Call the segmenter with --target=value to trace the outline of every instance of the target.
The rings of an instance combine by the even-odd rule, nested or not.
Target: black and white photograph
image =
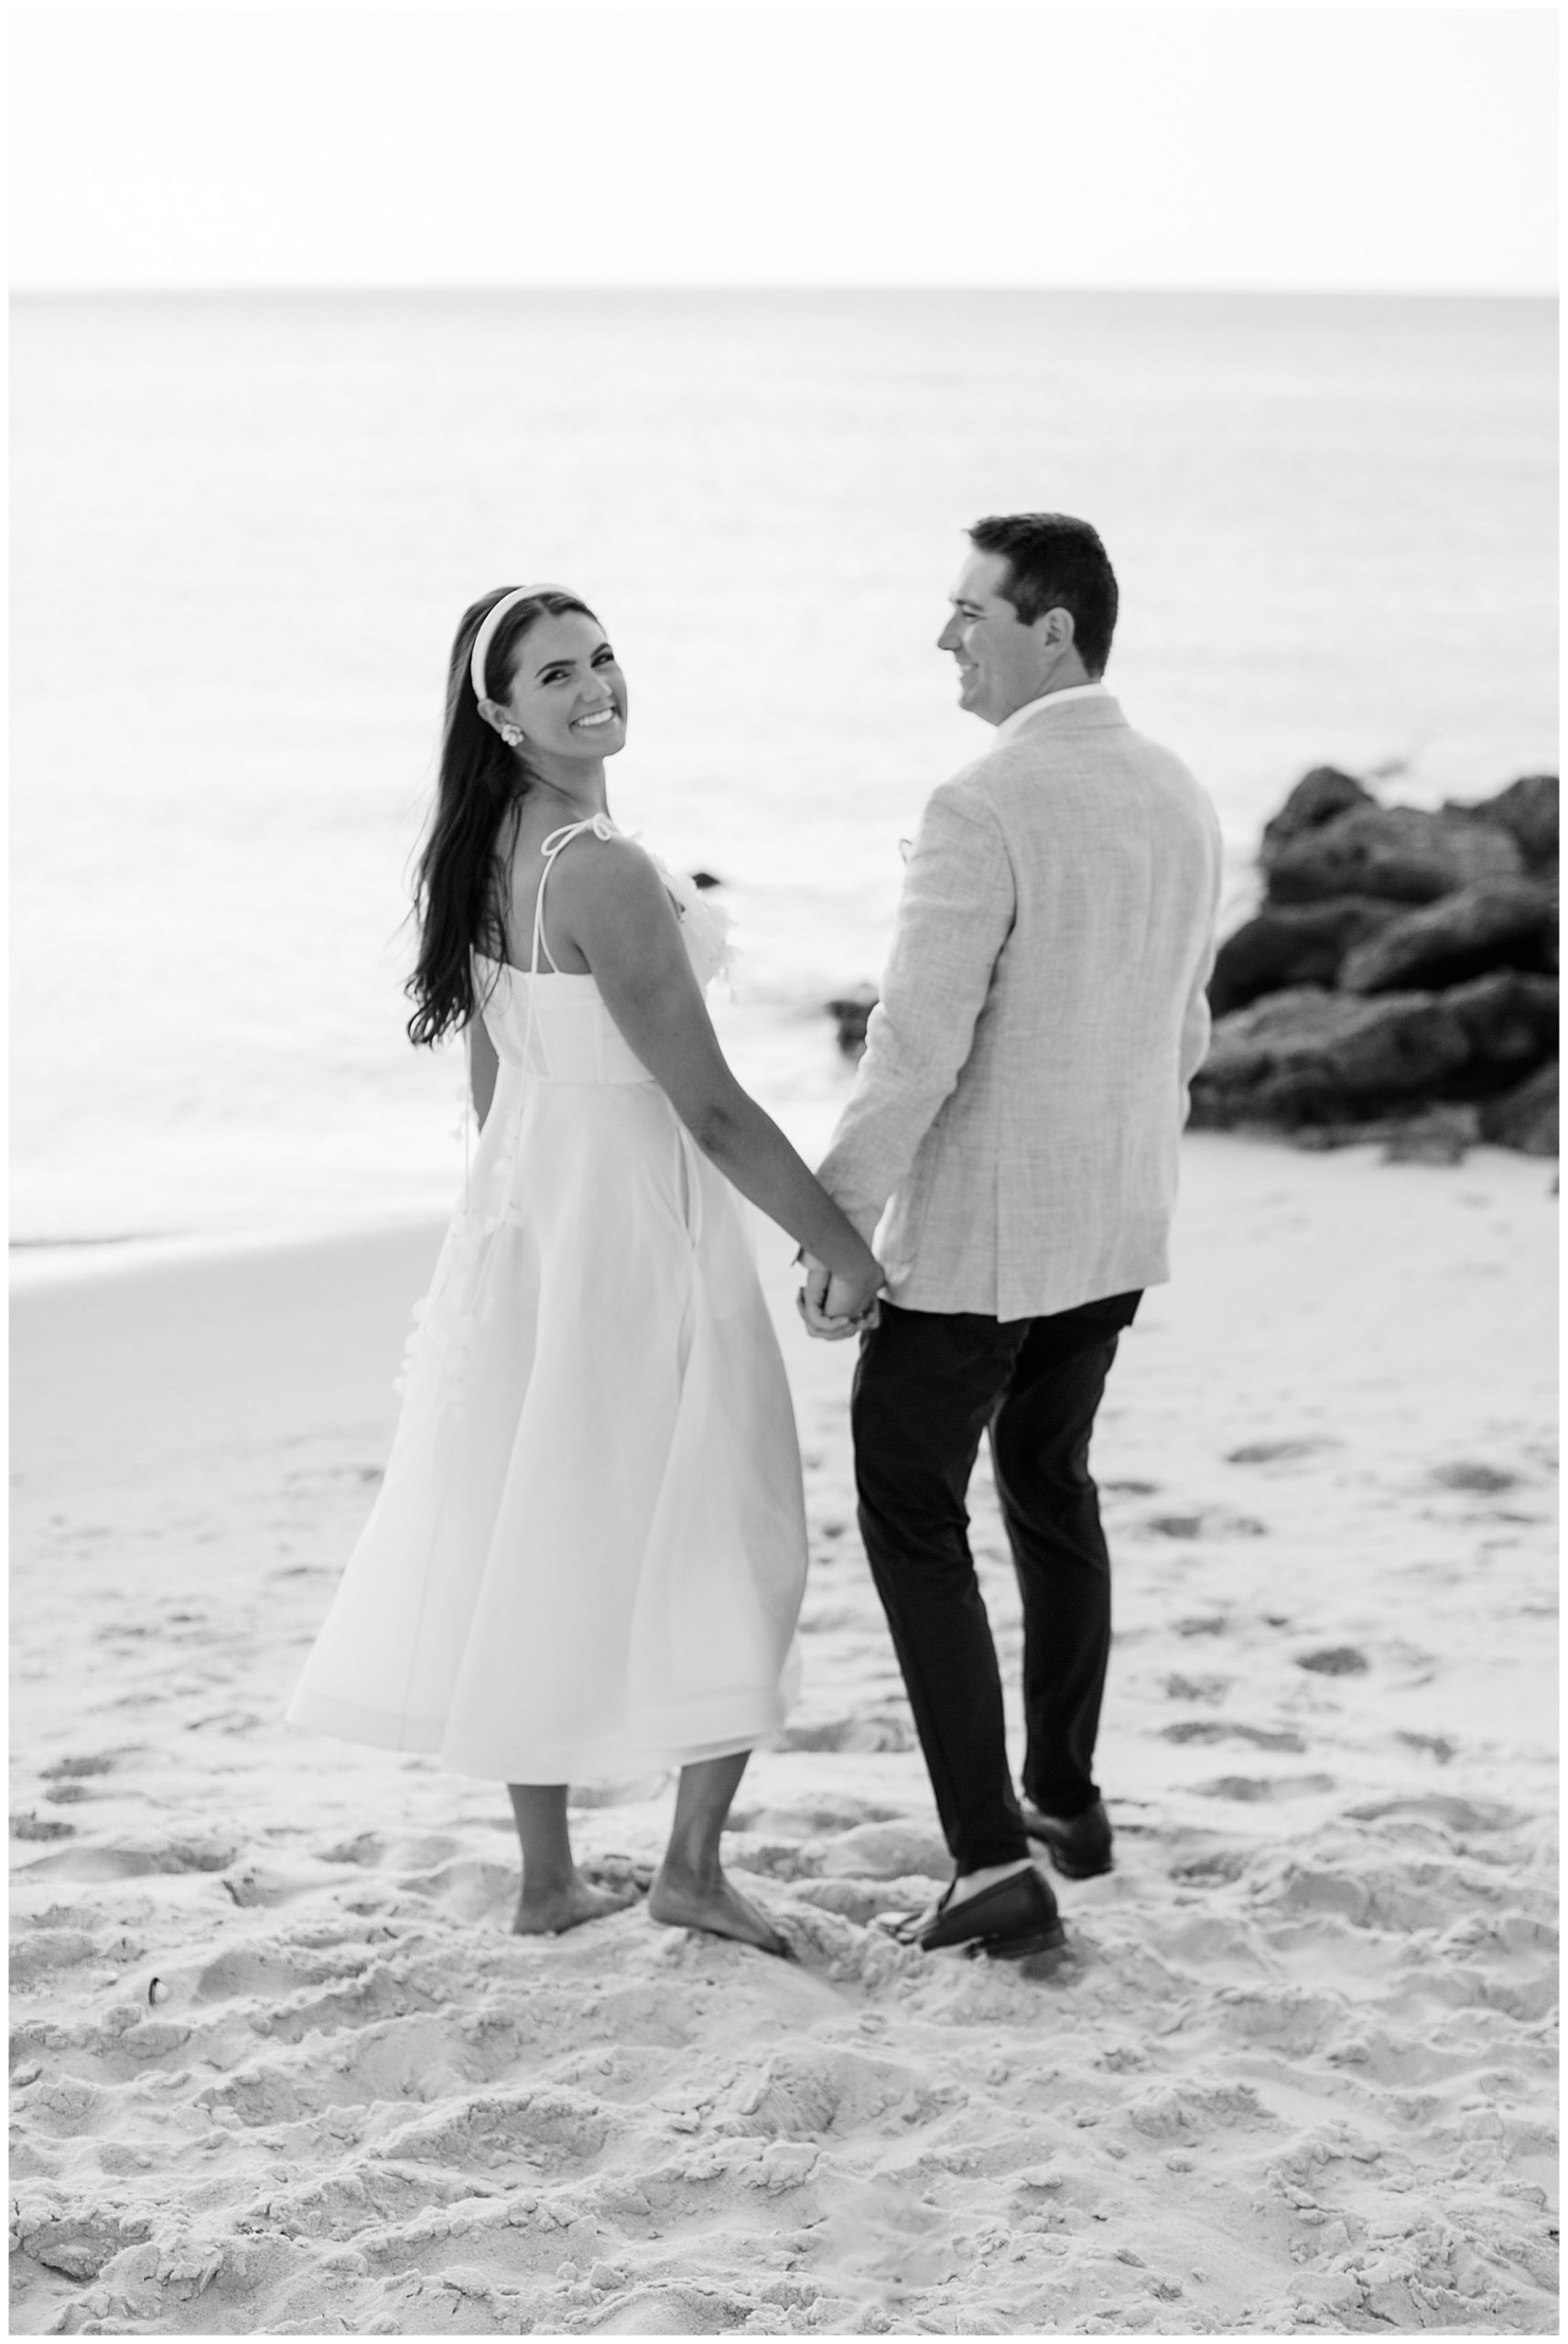
[[[30,0],[11,8],[11,2333],[200,2337],[1557,2334],[1558,9],[548,0]]]

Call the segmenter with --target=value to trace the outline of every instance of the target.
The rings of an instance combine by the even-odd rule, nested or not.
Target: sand
[[[946,1870],[919,1756],[855,1531],[845,1413],[849,1350],[808,1345],[791,1316],[784,1243],[762,1247],[797,1396],[814,1530],[801,1709],[742,1785],[729,1857],[798,1949],[795,1964],[650,1924],[640,1904],[557,1941],[509,1937],[515,1851],[499,1788],[284,1730],[278,1714],[384,1462],[406,1320],[437,1243],[428,1227],[29,1275],[15,1302],[14,2330],[23,2333],[1194,2333],[1401,2328],[1554,2332],[1552,1352],[1553,1167],[1481,1150],[1462,1166],[1396,1165],[1200,1134],[1188,1142],[1177,1273],[1123,1343],[1096,1449],[1118,1572],[1118,1630],[1100,1766],[1119,1839],[1113,1876],[1061,1889],[1068,1949],[1021,1970],[899,1949],[866,1925],[877,1910],[915,1908]],[[669,1786],[656,1777],[589,1789],[575,1805],[579,1846],[611,1875],[635,1878],[659,1850]],[[974,1500],[976,1548],[1011,1674],[1019,1632],[992,1497],[982,1471]]]

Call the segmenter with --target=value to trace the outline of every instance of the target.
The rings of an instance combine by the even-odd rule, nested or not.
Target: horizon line
[[[190,298],[395,296],[446,297],[560,294],[914,294],[974,295],[1015,294],[1073,297],[1460,300],[1557,301],[1558,286],[1454,286],[1214,283],[1043,283],[1011,280],[986,284],[914,280],[780,278],[776,280],[576,280],[438,282],[424,280],[151,280],[136,282],[57,281],[9,284],[12,298],[187,297]]]

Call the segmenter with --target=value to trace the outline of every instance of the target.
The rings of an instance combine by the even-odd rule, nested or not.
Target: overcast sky
[[[1545,291],[1554,283],[1555,9],[1054,7],[817,5],[72,5],[12,7],[13,279],[22,287],[912,284]]]

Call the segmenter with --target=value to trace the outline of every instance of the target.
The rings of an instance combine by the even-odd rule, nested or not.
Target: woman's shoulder
[[[615,936],[648,938],[671,918],[674,908],[654,858],[636,841],[608,827],[601,830],[586,828],[562,843],[551,860],[548,895],[554,917],[563,923],[569,938],[592,961],[596,951],[603,951]]]
[[[609,824],[585,824],[574,836],[563,841],[551,858],[556,869],[555,884],[569,890],[639,894],[653,886],[662,886],[655,860],[641,843]]]

